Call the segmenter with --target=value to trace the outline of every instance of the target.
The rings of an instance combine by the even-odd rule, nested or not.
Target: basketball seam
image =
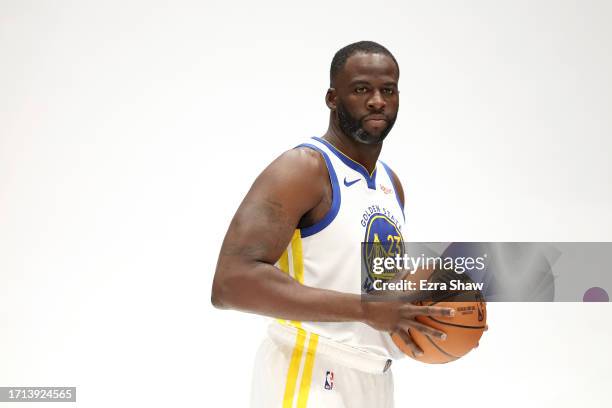
[[[437,349],[442,353],[448,357],[453,358],[451,359],[456,360],[460,358],[460,356],[455,356],[449,353],[444,350],[439,346],[427,335],[425,335],[426,339]]]
[[[430,316],[426,316],[430,319],[438,323],[445,325],[457,327],[461,328],[472,329],[483,329],[486,327],[484,326],[471,326],[463,325],[452,323],[441,321],[434,318]]]

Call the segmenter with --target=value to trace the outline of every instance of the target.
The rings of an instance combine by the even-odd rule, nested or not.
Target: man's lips
[[[371,126],[378,127],[386,126],[388,121],[387,122],[387,118],[383,115],[373,115],[366,117],[364,120],[364,124],[367,123]]]
[[[382,115],[370,115],[365,118],[364,121],[385,121],[386,123],[387,119],[386,116]]]

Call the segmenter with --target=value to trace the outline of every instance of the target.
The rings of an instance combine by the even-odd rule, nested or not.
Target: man
[[[213,284],[212,302],[216,307],[236,309],[282,319],[270,324],[269,335],[260,348],[256,361],[251,406],[262,407],[393,407],[393,383],[389,367],[392,359],[402,356],[390,338],[389,333],[397,332],[417,355],[422,352],[411,339],[407,329],[416,330],[443,339],[446,334],[415,321],[417,315],[452,316],[452,309],[416,306],[400,302],[362,302],[360,294],[363,284],[361,277],[361,242],[383,242],[388,253],[397,252],[402,240],[404,194],[399,179],[390,168],[378,160],[384,139],[393,127],[399,106],[399,67],[394,57],[385,47],[371,41],[363,41],[345,46],[334,55],[330,71],[330,86],[326,95],[326,103],[330,111],[328,130],[322,138],[314,138],[283,154],[268,166],[256,180],[234,216],[222,245]]]

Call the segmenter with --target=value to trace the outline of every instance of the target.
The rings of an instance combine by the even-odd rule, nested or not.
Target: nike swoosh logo
[[[347,187],[349,187],[359,181],[360,181],[360,178],[357,179],[352,181],[347,181],[346,176],[344,179],[344,185]]]

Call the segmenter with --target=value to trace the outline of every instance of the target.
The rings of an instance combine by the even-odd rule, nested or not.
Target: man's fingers
[[[426,316],[438,316],[451,317],[455,315],[455,309],[451,308],[431,306],[421,306],[409,305],[409,311],[410,315],[415,316],[419,315]]]
[[[417,330],[423,334],[443,340],[447,337],[445,333],[441,331],[419,322],[415,320],[408,319],[400,320],[400,327],[407,332],[410,328]]]
[[[403,330],[398,330],[396,333],[400,336],[403,341],[410,349],[415,357],[419,357],[423,355],[423,353],[422,349],[418,346],[414,342],[412,338],[409,334],[409,333]]]

